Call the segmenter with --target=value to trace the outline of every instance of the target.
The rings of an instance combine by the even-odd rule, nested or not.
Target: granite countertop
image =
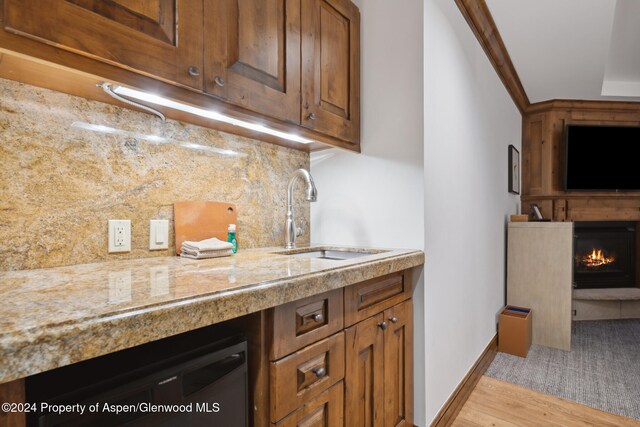
[[[174,256],[76,265],[44,269],[0,272],[0,383],[85,360],[272,307],[295,300],[423,264],[424,252],[417,250],[372,250],[372,254],[348,260],[337,260],[296,257],[273,253],[282,252],[283,248],[261,248],[240,251],[232,257],[203,260],[192,260]]]

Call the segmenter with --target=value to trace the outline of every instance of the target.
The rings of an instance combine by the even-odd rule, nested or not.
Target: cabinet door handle
[[[189,66],[188,69],[188,74],[191,76],[196,77],[194,76],[199,76],[200,74],[199,68],[195,66]]]
[[[393,316],[395,317],[390,317],[389,320],[390,322],[395,324],[395,323],[399,322],[398,321],[397,317]]]
[[[386,330],[388,328],[388,324],[384,321],[378,324],[378,325],[382,330]]]
[[[326,374],[327,373],[325,368],[321,367],[319,368],[315,368],[311,371],[317,376],[315,377],[321,378],[325,376]]]
[[[215,84],[221,87],[223,87],[225,84],[225,80],[219,76],[215,76],[214,79]]]
[[[315,113],[311,113],[308,115],[308,119],[311,120],[316,120],[317,117],[316,117]]]
[[[324,321],[324,316],[320,313],[313,315],[313,317],[312,317],[315,322],[320,323]]]

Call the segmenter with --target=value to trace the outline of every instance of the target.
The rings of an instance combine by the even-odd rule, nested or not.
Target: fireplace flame
[[[587,267],[597,267],[615,262],[615,257],[606,257],[601,249],[596,249],[594,248],[591,253],[584,256],[582,260],[583,264]]]

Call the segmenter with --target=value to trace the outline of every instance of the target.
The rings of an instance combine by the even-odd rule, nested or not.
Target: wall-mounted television
[[[640,146],[640,127],[616,126],[567,125],[565,129],[566,164],[565,171],[565,190],[570,191],[640,191],[640,158],[636,153]]]

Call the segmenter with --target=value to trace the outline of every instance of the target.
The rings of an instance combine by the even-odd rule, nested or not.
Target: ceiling
[[[554,99],[609,100],[640,101],[640,4],[640,0],[485,0],[488,6],[529,99],[533,103]]]

